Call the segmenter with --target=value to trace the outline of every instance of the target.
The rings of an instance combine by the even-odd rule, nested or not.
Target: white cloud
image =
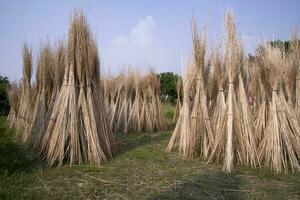
[[[149,66],[153,66],[157,68],[166,67],[166,60],[168,59],[166,53],[156,40],[155,33],[156,26],[154,18],[152,16],[148,16],[142,20],[138,21],[136,25],[130,30],[127,35],[120,35],[115,37],[109,44],[107,49],[104,53],[104,65],[112,67],[112,71],[116,72],[124,67],[131,65],[144,68],[148,68]]]
[[[128,38],[125,36],[117,36],[117,37],[113,39],[112,44],[112,45],[117,46],[123,46],[128,44]]]
[[[112,45],[115,46],[126,46],[124,45],[133,46],[150,46],[153,44],[154,36],[155,23],[153,17],[149,16],[144,19],[145,20],[140,20],[136,26],[132,28],[129,34],[130,35],[120,35],[116,37],[112,40]]]
[[[136,26],[132,28],[129,34],[130,35],[120,35],[116,37],[112,40],[112,45],[117,46],[122,46],[126,45],[133,46],[133,45],[138,46],[149,46],[153,44],[154,36],[155,22],[152,16],[147,16],[144,20],[140,20]]]
[[[133,44],[138,45],[146,46],[148,45],[152,45],[154,36],[155,23],[153,17],[151,16],[147,16],[144,20],[140,20],[136,26],[131,30],[130,35],[130,40]]]

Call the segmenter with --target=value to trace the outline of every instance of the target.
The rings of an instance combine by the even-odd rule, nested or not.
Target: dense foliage
[[[173,73],[174,72],[165,72],[158,74],[158,75],[160,82],[160,86],[161,99],[164,101],[172,102],[173,104],[177,98],[177,92],[176,88],[177,84],[177,81],[179,77],[178,75]]]
[[[10,105],[9,107],[8,99],[7,88],[9,84],[8,77],[4,76],[0,76],[0,115],[7,115],[9,111]]]

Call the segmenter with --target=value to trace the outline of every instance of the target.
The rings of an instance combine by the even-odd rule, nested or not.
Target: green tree
[[[8,77],[4,76],[0,76],[0,115],[7,115],[8,113],[10,108],[8,98],[7,90],[9,83]]]
[[[173,73],[174,72],[166,72],[158,74],[158,77],[160,81],[160,86],[161,86],[160,90],[161,96],[162,101],[168,101],[174,103],[177,98],[177,91],[176,89],[177,81],[179,77],[178,75]]]

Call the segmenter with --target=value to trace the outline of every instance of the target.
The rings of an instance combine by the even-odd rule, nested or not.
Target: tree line
[[[7,115],[9,111],[10,108],[8,99],[8,95],[7,91],[8,91],[9,82],[8,77],[4,76],[0,76],[0,115]]]

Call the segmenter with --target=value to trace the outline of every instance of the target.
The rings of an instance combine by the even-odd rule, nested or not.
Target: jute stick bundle
[[[38,58],[37,78],[36,76],[37,84],[37,90],[35,103],[30,121],[30,127],[27,134],[26,141],[36,149],[40,148],[42,138],[43,138],[46,127],[48,123],[47,115],[48,103],[49,94],[51,93],[51,84],[49,84],[51,80],[50,73],[52,69],[53,65],[53,55],[51,47],[49,43],[41,47],[40,54]]]
[[[73,17],[69,31],[67,49],[67,59],[65,69],[65,73],[61,88],[54,104],[50,122],[47,127],[42,143],[42,150],[46,158],[52,166],[54,164],[62,165],[64,161],[69,161],[70,164],[78,164],[85,162],[98,165],[103,161],[111,158],[115,150],[115,143],[108,122],[103,96],[100,92],[100,84],[99,61],[97,48],[95,42],[87,24],[86,19],[82,13],[75,13]]]
[[[29,130],[30,124],[30,119],[32,112],[32,98],[31,85],[32,65],[32,53],[27,44],[25,44],[23,48],[23,69],[22,90],[22,94],[21,94],[19,106],[18,111],[19,118],[17,128],[21,130],[16,131],[18,132],[19,138],[22,142],[25,142],[27,138],[27,134]]]
[[[150,72],[144,76],[133,70],[129,70],[128,72],[124,72],[114,78],[107,78],[104,82],[105,86],[104,90],[106,94],[106,103],[110,112],[110,124],[114,132],[123,132],[125,133],[147,131],[146,132],[160,131],[165,130],[166,126],[165,120],[162,111],[160,99],[160,84],[158,79],[154,73]]]
[[[11,108],[8,116],[7,119],[6,125],[10,128],[12,128],[17,127],[19,119],[18,110],[20,102],[21,91],[21,87],[16,84],[17,83],[14,83],[10,84],[8,92],[8,98]]]
[[[181,78],[178,78],[176,86],[177,96],[176,104],[175,108],[174,117],[173,115],[173,120],[174,122],[177,121],[178,117],[179,117],[180,111],[182,107],[182,101],[181,99],[183,91],[182,80]]]
[[[225,26],[226,24],[226,33],[224,63],[226,67],[225,69],[227,73],[228,83],[227,85],[228,89],[227,91],[226,108],[224,108],[224,101],[221,93],[219,98],[220,103],[218,103],[220,108],[219,112],[220,112],[215,134],[215,141],[212,152],[210,155],[209,161],[223,162],[223,170],[228,172],[232,171],[234,163],[237,163],[245,165],[256,166],[258,163],[255,139],[253,132],[254,129],[251,115],[249,110],[245,88],[242,77],[241,70],[244,63],[243,55],[240,44],[237,38],[235,23],[232,12],[228,11],[226,14]]]
[[[300,170],[299,162],[300,142],[300,132],[298,120],[296,120],[295,116],[285,99],[282,89],[278,81],[282,78],[284,62],[283,53],[278,48],[267,45],[261,53],[261,56],[264,63],[264,71],[266,78],[266,82],[271,90],[268,95],[270,95],[269,110],[267,125],[265,131],[264,136],[259,147],[259,152],[260,160],[264,166],[269,167],[277,173],[282,172],[287,172],[290,167],[293,172]]]
[[[167,151],[171,151],[172,149],[176,148],[183,157],[189,159],[200,155],[207,158],[212,146],[214,140],[208,113],[206,90],[204,78],[205,62],[206,40],[206,34],[203,32],[201,39],[199,37],[195,20],[192,21],[193,37],[193,58],[190,64],[185,75],[189,76],[182,79],[184,88],[183,93],[183,104],[176,127],[167,148]]]

